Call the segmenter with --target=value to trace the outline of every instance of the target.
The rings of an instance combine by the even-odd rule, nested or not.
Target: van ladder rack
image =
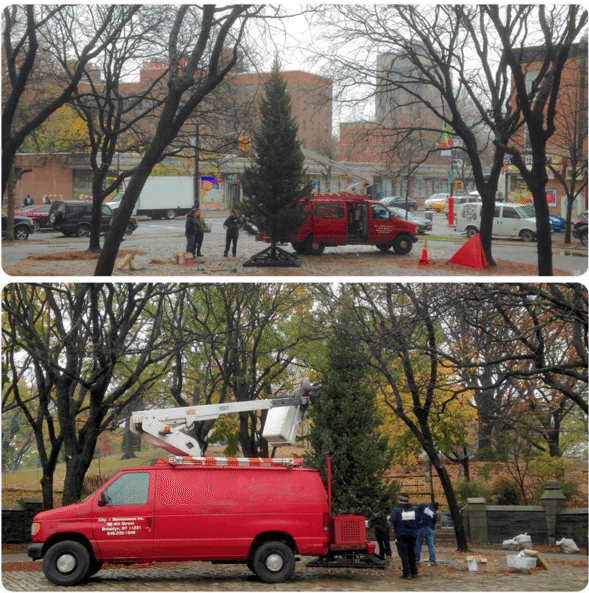
[[[218,457],[196,457],[171,455],[167,461],[172,465],[186,465],[209,466],[257,467],[279,466],[290,467],[299,467],[303,465],[303,458],[260,458],[262,457],[250,458]]]

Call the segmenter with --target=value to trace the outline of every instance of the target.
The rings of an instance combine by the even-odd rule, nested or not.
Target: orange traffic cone
[[[423,248],[421,256],[418,262],[420,264],[429,264],[430,260],[428,259],[427,248],[427,239],[424,239],[424,248]]]

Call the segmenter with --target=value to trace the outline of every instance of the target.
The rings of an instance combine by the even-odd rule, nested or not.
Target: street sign
[[[447,179],[449,183],[454,183],[456,178],[455,171],[453,170],[449,170],[447,173]]]

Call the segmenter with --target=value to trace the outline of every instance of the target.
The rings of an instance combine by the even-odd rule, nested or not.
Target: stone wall
[[[43,510],[43,506],[40,500],[32,498],[21,498],[17,504],[2,504],[2,543],[6,544],[31,542],[31,525],[34,515]]]

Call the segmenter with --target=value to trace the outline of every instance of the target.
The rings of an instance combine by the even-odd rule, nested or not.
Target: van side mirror
[[[107,499],[105,494],[104,491],[100,493],[97,503],[99,507],[102,507],[107,505]]]

